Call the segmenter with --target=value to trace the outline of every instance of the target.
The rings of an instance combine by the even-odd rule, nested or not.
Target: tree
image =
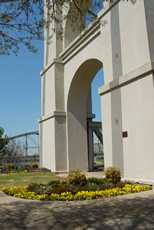
[[[18,156],[19,158],[19,156],[22,157],[24,156],[24,152],[25,152],[23,145],[21,143],[17,143],[16,141],[12,139],[13,140],[9,140],[9,144],[8,142],[3,151],[3,156],[7,157],[9,159],[13,159]]]
[[[14,160],[16,156],[21,157],[25,156],[24,155],[24,150],[23,146],[19,143],[18,143],[14,140],[13,139],[9,139],[5,133],[4,129],[0,127],[0,158],[2,159],[6,159],[6,158],[10,160]]]
[[[12,52],[16,54],[17,54],[21,44],[22,44],[27,47],[30,51],[35,51],[35,47],[34,44],[35,40],[42,39],[43,29],[43,0],[0,0],[0,54],[9,54]]]
[[[8,139],[6,135],[3,133],[5,133],[3,128],[0,127],[0,153],[3,152],[5,147],[8,143]]]
[[[58,13],[62,10],[62,6],[67,7],[68,3],[72,2],[82,18],[88,13],[94,18],[98,17],[93,10],[93,6],[102,4],[104,0],[44,0],[0,0],[0,55],[13,53],[17,54],[21,45],[26,46],[30,51],[34,52],[36,51],[35,42],[37,40],[43,40],[43,30],[44,26],[48,26],[52,20],[56,20],[60,22],[58,16],[57,18]],[[46,7],[48,11],[49,17],[45,21],[44,16],[44,7]],[[66,18],[65,16],[60,20],[65,20]]]

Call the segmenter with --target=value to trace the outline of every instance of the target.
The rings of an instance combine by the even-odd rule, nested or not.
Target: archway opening
[[[98,91],[97,85],[102,85],[103,81],[103,67],[102,62],[97,59],[90,59],[86,61],[79,67],[74,76],[71,84],[68,96],[67,107],[67,126],[68,128],[67,133],[67,137],[68,165],[68,170],[80,169],[92,171],[95,169],[95,164],[99,154],[96,155],[94,152],[96,149],[95,144],[97,144],[96,139],[99,139],[99,143],[101,143],[100,147],[102,155],[101,158],[103,158],[102,138],[102,133],[100,119],[96,121],[93,112],[94,110],[96,113],[96,118],[101,118],[100,113],[100,108],[97,108],[96,104],[99,105],[99,98],[94,98]]]
[[[104,7],[104,3],[103,1],[93,0],[78,0],[78,5],[76,6],[73,1],[70,3],[68,13],[67,11],[66,22],[64,28],[64,48],[65,48],[72,42],[73,42],[76,37],[81,34],[82,31],[97,18],[98,14]]]
[[[83,18],[81,14],[77,8],[74,4],[74,2],[71,2],[69,8],[69,10],[67,14],[65,27],[64,36],[64,48],[65,48],[80,34],[85,27],[84,28],[84,23]],[[79,6],[81,5],[82,1],[82,0],[79,1]]]
[[[94,77],[91,83],[91,97],[92,113],[94,117],[92,121],[92,125],[93,129],[91,130],[92,132],[92,147],[93,145],[91,152],[92,150],[92,157],[91,155],[92,161],[92,167],[91,165],[92,170],[99,170],[104,168],[104,160],[103,141],[103,136],[102,134],[103,124],[102,122],[103,112],[101,108],[101,103],[100,96],[98,93],[98,88],[100,88],[104,83],[104,75],[103,68],[101,68]]]

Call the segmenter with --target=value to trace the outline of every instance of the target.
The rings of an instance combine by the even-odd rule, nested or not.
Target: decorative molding
[[[54,111],[54,112],[45,116],[42,116],[42,117],[39,122],[40,123],[42,123],[53,118],[62,117],[66,117],[66,112],[60,111]]]
[[[58,64],[63,64],[63,61],[59,58],[55,58],[53,62],[46,66],[44,68],[40,73],[40,76],[44,76],[45,74],[53,65]]]
[[[81,35],[74,40],[62,53],[61,52],[59,56],[65,63],[66,61],[66,59],[71,59],[68,57],[72,56],[72,54],[76,53],[85,47],[89,42],[90,41],[95,39],[95,37],[99,35],[101,31],[101,28],[100,21],[98,20],[94,22],[89,29],[83,32],[85,33],[81,33]]]
[[[145,77],[151,73],[153,73],[154,71],[154,62],[149,62],[151,63],[148,63],[127,74],[123,76],[120,76],[119,79],[116,79],[105,85],[101,87],[100,87],[98,91],[101,96],[110,92],[116,89],[124,86],[130,83],[138,80]]]
[[[67,62],[82,49],[93,40],[101,33],[102,27],[104,27],[106,25],[106,21],[105,19],[102,23],[101,19],[107,15],[112,9],[112,8],[120,2],[120,0],[116,0],[115,2],[106,8],[105,8],[98,14],[98,18],[93,22],[86,28],[85,28],[77,38],[73,40],[65,50],[61,52],[57,58],[50,64],[44,67],[40,74],[42,77],[55,63],[64,64]]]

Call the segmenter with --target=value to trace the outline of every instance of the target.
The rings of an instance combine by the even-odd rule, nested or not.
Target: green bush
[[[87,179],[87,183],[93,183],[99,185],[99,184],[103,184],[109,182],[105,179],[107,178],[101,178],[91,177]]]
[[[24,166],[20,165],[19,165],[17,166],[16,167],[16,172],[23,172],[24,170]]]
[[[35,192],[35,193],[40,195],[43,194],[47,194],[49,195],[53,193],[60,194],[64,192],[70,192],[73,194],[75,194],[80,191],[98,191],[102,190],[115,188],[115,184],[105,178],[90,178],[86,179],[85,175],[81,172],[80,171],[76,171],[70,173],[66,180],[53,180],[48,183],[49,184],[43,184],[45,185],[33,183],[28,186],[27,189],[30,192]],[[122,188],[127,183],[118,182],[117,187],[121,187]]]
[[[32,163],[32,169],[38,169],[39,167],[38,163]]]
[[[51,186],[55,186],[56,187],[60,185],[60,180],[53,180],[47,183],[49,184],[46,185]]]
[[[121,174],[119,169],[114,167],[108,167],[105,171],[105,175],[107,180],[115,185],[119,182],[121,181]]]
[[[27,170],[29,173],[32,169],[32,166],[28,164],[24,166],[24,170]]]
[[[67,178],[67,180],[68,184],[75,185],[83,186],[87,184],[87,180],[85,174],[82,172],[78,170],[70,172]]]
[[[99,190],[100,187],[101,186],[95,183],[86,183],[88,184],[82,187],[82,191],[95,191]],[[81,191],[80,189],[79,191]]]
[[[74,185],[76,184],[67,184],[67,190],[64,192],[72,192],[70,193],[75,194],[79,191],[84,190],[84,187],[87,185],[82,186],[79,184]]]
[[[52,181],[51,181],[47,184],[45,192],[47,194],[55,193],[59,194],[63,192],[67,191],[67,185],[66,181],[54,180]]]
[[[66,192],[68,190],[67,185],[68,184],[64,181],[56,180],[54,180],[52,181],[47,184],[42,184],[32,183],[27,186],[28,193],[29,192],[33,192],[40,195],[43,194],[48,194],[48,195],[52,193],[56,193],[59,194],[63,192]]]
[[[45,193],[46,186],[42,184],[34,183],[30,183],[27,187],[27,191],[29,192],[33,192],[37,194],[40,194]]]
[[[7,166],[8,171],[10,172],[14,170],[15,168],[14,164],[12,163],[8,163]]]

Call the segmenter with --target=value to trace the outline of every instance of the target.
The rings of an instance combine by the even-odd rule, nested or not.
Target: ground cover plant
[[[55,200],[62,201],[85,200],[96,199],[100,198],[109,197],[131,193],[141,192],[142,191],[146,191],[152,189],[152,186],[143,184],[133,183],[126,181],[121,181],[120,171],[117,169],[109,167],[105,172],[106,176],[105,178],[87,178],[83,172],[77,171],[72,172],[64,179],[59,179],[53,178],[50,182],[46,183],[39,183],[34,182],[30,183],[26,186],[20,186],[4,188],[3,191],[7,194],[12,196],[17,197],[28,199],[41,200]]]

